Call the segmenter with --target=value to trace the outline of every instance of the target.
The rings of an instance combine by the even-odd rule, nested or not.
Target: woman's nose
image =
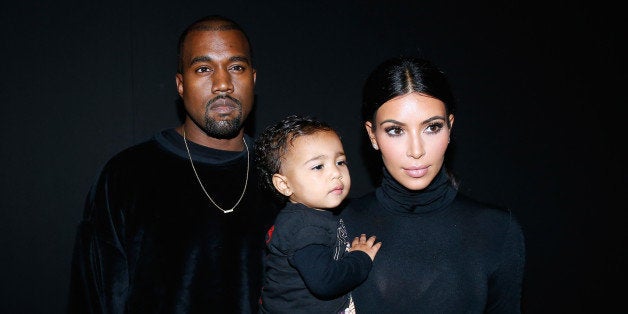
[[[411,137],[408,144],[406,155],[413,158],[417,159],[422,157],[425,153],[424,147],[421,139],[420,136],[414,136],[416,137]]]

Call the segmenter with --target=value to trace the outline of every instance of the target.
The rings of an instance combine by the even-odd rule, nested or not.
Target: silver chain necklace
[[[235,205],[231,209],[226,210],[220,207],[210,196],[203,185],[199,176],[196,170],[191,156],[186,137],[185,129],[183,129],[183,136],[184,142],[186,149],[192,168],[200,186],[207,197],[211,203],[219,209],[225,214],[233,212],[235,208],[239,205],[246,191],[247,186],[249,177],[249,164],[250,166],[249,148],[243,136],[243,140],[247,153],[247,162],[246,177],[244,187],[242,193],[239,198]]]

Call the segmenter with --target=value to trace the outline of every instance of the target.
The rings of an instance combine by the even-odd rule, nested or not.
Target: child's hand
[[[349,252],[354,251],[362,251],[366,253],[370,256],[371,260],[374,260],[375,256],[380,248],[382,243],[380,242],[375,243],[376,237],[372,236],[367,239],[365,234],[363,234],[359,237],[355,237],[351,244],[351,247],[349,248]]]

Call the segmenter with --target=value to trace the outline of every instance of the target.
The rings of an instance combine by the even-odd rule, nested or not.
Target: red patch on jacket
[[[274,230],[274,225],[272,225],[267,232],[265,241],[267,245],[269,243],[272,237],[272,234]]]

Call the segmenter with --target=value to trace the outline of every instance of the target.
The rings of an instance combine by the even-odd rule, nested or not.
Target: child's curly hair
[[[285,155],[296,138],[303,135],[310,135],[317,132],[330,131],[338,134],[336,130],[326,123],[310,116],[290,115],[272,125],[268,126],[256,140],[255,149],[255,164],[260,176],[260,184],[262,188],[271,192],[276,198],[282,202],[286,202],[288,198],[284,195],[278,192],[273,185],[272,178],[274,174],[279,173]]]

